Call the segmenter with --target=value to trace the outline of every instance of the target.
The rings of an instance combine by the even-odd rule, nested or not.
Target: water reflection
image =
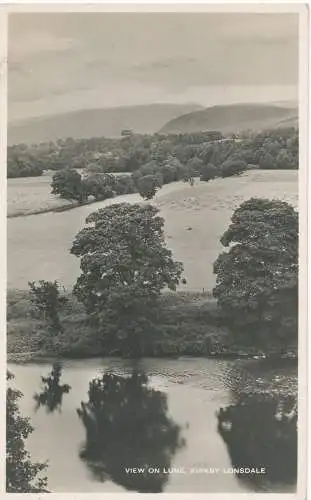
[[[64,394],[68,394],[71,388],[68,384],[60,385],[60,381],[62,374],[62,368],[60,363],[53,363],[51,371],[47,377],[40,377],[43,384],[43,391],[40,393],[35,393],[34,398],[36,402],[36,411],[42,406],[46,408],[47,412],[50,413],[54,412],[57,409],[60,413],[63,397]]]
[[[278,396],[264,393],[240,396],[239,401],[226,408],[221,408],[218,414],[218,430],[227,445],[233,468],[239,469],[248,467],[261,469],[265,467],[265,474],[246,474],[241,471],[235,473],[241,481],[251,482],[257,490],[272,490],[278,485],[284,485],[295,486],[297,479],[297,405],[295,396]]]
[[[103,376],[90,382],[88,395],[89,399],[87,403],[82,402],[77,412],[83,423],[86,431],[86,440],[80,455],[98,481],[104,481],[109,478],[113,481],[129,490],[154,493],[163,491],[164,486],[168,479],[168,475],[165,471],[170,467],[172,458],[176,452],[184,443],[181,437],[181,428],[168,416],[167,395],[148,386],[148,377],[143,373],[135,369],[130,376],[122,376],[108,371]],[[139,473],[133,472],[134,468],[140,469]],[[158,473],[152,473],[151,469],[157,469]]]

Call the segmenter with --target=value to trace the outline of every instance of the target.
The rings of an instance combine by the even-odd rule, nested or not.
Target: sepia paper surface
[[[210,248],[206,242],[227,230],[234,209],[244,200],[253,197],[277,198],[294,205],[299,211],[300,236],[299,246],[298,449],[297,489],[284,478],[276,485],[268,481],[260,488],[237,477],[231,451],[217,430],[217,411],[228,406],[232,381],[245,376],[239,365],[202,357],[160,358],[142,359],[142,368],[149,379],[149,386],[164,398],[169,408],[163,425],[180,427],[183,446],[145,440],[147,449],[142,452],[143,457],[152,457],[152,445],[164,462],[151,467],[148,474],[161,477],[161,481],[152,479],[149,493],[180,494],[184,496],[221,494],[228,497],[265,492],[280,497],[285,494],[301,498],[306,492],[306,440],[307,250],[307,91],[308,41],[307,8],[304,4],[231,4],[94,5],[12,5],[1,12],[2,31],[1,104],[1,155],[6,162],[6,146],[24,142],[30,144],[72,137],[76,139],[114,135],[130,128],[139,134],[176,133],[174,119],[215,106],[231,106],[245,103],[289,107],[296,103],[297,115],[285,111],[279,121],[299,122],[299,170],[251,170],[239,179],[242,185],[229,184],[225,196],[222,185],[205,193],[198,178],[187,193],[175,183],[164,185],[153,199],[167,223],[167,243],[176,259],[183,261],[187,281],[180,292],[207,293],[215,286],[212,265],[223,247]],[[34,394],[41,392],[40,377],[47,377],[55,360],[49,357],[36,361],[25,350],[8,354],[8,367],[15,375],[14,385],[23,392],[22,414],[30,417],[34,430],[26,448],[36,460],[47,461],[48,490],[53,494],[88,495],[103,493],[115,497],[146,493],[138,475],[144,475],[143,467],[136,471],[137,460],[118,476],[106,471],[104,480],[81,456],[85,433],[77,411],[86,399],[89,381],[110,368],[118,376],[128,374],[131,366],[128,361],[92,358],[62,361],[62,383],[71,386],[68,394],[64,391],[62,411],[46,413],[44,406],[35,410]],[[7,258],[2,260],[4,307],[6,290],[27,290],[29,280],[58,280],[69,291],[79,273],[79,261],[68,252],[74,237],[84,225],[86,216],[99,208],[99,203],[58,213],[52,211],[66,203],[49,193],[47,176],[6,179],[1,173],[2,198],[3,234],[7,231]],[[148,425],[137,432],[134,419],[119,423],[120,443],[115,436],[117,461],[127,456],[123,426],[129,425],[137,436],[148,436]],[[278,126],[274,116],[263,124],[251,119],[244,128],[258,130]],[[234,119],[228,125],[215,121],[221,131],[239,133],[243,127],[234,126]],[[108,110],[108,118],[95,118],[97,109]],[[256,380],[260,384],[267,374],[263,368]],[[267,473],[264,466],[253,473],[258,477]],[[128,118],[122,113],[125,108],[132,110]],[[141,200],[134,194],[131,199],[135,204]],[[234,182],[232,178],[212,182]],[[104,133],[97,132],[100,126],[106,127]],[[171,452],[169,462],[162,457]],[[2,356],[7,357],[5,341]],[[111,108],[120,108],[118,116]],[[207,269],[201,269],[205,258]]]

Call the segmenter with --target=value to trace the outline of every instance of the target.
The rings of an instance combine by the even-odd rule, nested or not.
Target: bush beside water
[[[42,357],[57,357],[80,358],[103,356],[126,356],[125,352],[104,348],[99,331],[88,319],[83,307],[71,293],[67,293],[68,302],[60,314],[60,320],[63,326],[63,331],[55,335],[50,335],[47,322],[40,318],[36,317],[31,305],[30,292],[19,290],[9,290],[7,296],[7,344],[8,360],[13,361],[25,361]],[[145,356],[156,357],[201,356],[242,357],[261,355],[263,351],[258,348],[244,345],[233,339],[226,327],[222,326],[217,311],[216,301],[210,298],[210,293],[196,293],[179,292],[162,294],[159,305],[159,323],[156,328],[156,337],[146,349]],[[279,352],[271,347],[268,354],[272,356],[278,356]],[[295,347],[288,351],[288,356],[296,356]]]

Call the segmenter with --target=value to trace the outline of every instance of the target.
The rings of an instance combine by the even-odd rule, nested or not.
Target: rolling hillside
[[[211,130],[218,130],[224,133],[235,132],[250,129],[259,131],[265,128],[273,128],[281,126],[298,126],[298,111],[297,107],[292,107],[267,104],[268,105],[256,104],[235,104],[233,105],[217,105],[201,110],[188,113],[171,120],[162,127],[159,132],[164,134],[175,133],[187,133]]]
[[[101,137],[99,136],[114,137],[119,136],[122,130],[129,128],[139,133],[155,133],[167,122],[180,115],[201,109],[201,106],[194,104],[151,104],[138,106],[98,109],[81,110],[63,114],[38,117],[16,122],[9,123],[8,130],[8,144],[27,143],[25,144],[54,141],[60,138],[72,137],[76,139],[80,138]]]

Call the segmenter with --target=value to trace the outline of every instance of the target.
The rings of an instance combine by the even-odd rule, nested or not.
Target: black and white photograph
[[[306,383],[298,366],[306,349],[306,324],[301,318],[301,238],[305,237],[301,193],[306,185],[307,158],[302,159],[303,140],[301,109],[307,106],[300,87],[308,88],[300,69],[309,62],[301,55],[303,19],[308,15],[300,3],[269,8],[221,7],[154,8],[139,7],[56,6],[52,9],[7,9],[6,226],[7,230],[6,323],[6,493],[120,493],[289,494],[298,499],[300,474],[306,462],[299,466],[303,427],[298,386]]]

